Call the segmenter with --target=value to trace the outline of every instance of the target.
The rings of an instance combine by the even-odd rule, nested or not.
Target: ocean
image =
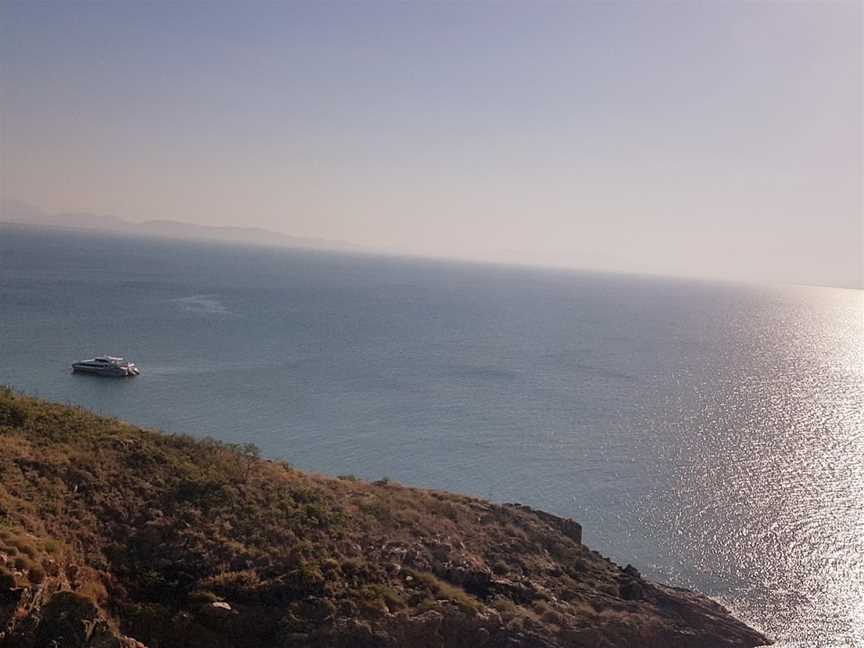
[[[258,444],[263,454],[306,470],[450,490],[504,502],[517,501],[582,522],[585,543],[622,564],[633,563],[649,578],[703,591],[785,646],[864,646],[864,292],[823,288],[763,286],[315,252],[145,240],[0,226],[0,382],[39,397],[77,404],[159,430]],[[125,355],[143,370],[136,379],[114,380],[70,374],[71,362],[98,354]]]

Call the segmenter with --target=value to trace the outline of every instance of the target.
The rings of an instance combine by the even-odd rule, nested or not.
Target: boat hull
[[[83,373],[105,377],[132,377],[138,375],[138,370],[122,367],[93,367],[74,364],[72,367],[74,373]]]

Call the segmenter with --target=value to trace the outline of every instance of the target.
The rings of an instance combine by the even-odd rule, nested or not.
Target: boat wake
[[[184,312],[219,315],[233,315],[233,313],[218,299],[216,295],[200,294],[169,300]]]

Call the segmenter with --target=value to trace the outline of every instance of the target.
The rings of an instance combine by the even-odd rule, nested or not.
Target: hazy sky
[[[172,219],[204,224],[258,226],[300,236],[324,237],[413,253],[547,263],[622,270],[864,287],[862,279],[862,1],[841,2],[415,2],[40,2],[4,0],[0,4],[2,194],[53,211],[92,211],[134,220]]]

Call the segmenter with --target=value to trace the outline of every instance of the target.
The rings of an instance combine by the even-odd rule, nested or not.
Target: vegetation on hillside
[[[330,478],[302,473],[283,463],[259,459],[254,445],[230,446],[216,441],[157,433],[71,407],[49,403],[0,389],[0,647],[71,646],[223,647],[352,646],[755,646],[765,638],[732,619],[720,606],[696,594],[649,584],[631,566],[624,570],[582,545],[579,524],[516,505],[500,506],[469,497],[405,487],[385,481],[368,483],[350,477]]]

